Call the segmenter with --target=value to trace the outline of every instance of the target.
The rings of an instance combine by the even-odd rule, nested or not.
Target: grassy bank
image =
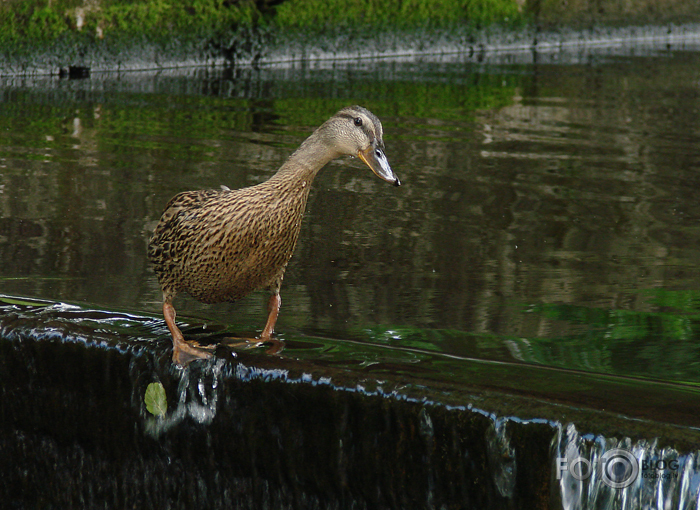
[[[275,21],[278,26],[298,28],[320,27],[332,25],[394,26],[400,28],[410,28],[427,25],[442,26],[467,23],[475,25],[484,25],[496,22],[515,22],[523,19],[522,1],[510,0],[287,0],[275,8]]]
[[[480,26],[496,22],[513,22],[523,19],[523,9],[517,0],[288,0],[280,2],[272,0],[13,0],[0,1],[0,43],[26,43],[35,44],[73,35],[99,40],[105,38],[207,36],[240,27],[263,26],[267,28],[317,30],[340,25],[370,27],[391,25],[400,28],[429,25],[436,26],[467,23]]]
[[[0,43],[38,43],[50,41],[73,34],[98,40],[107,37],[126,37],[143,36],[152,37],[194,35],[222,30],[239,25],[249,25],[255,23],[260,13],[255,3],[247,0],[231,2],[224,0],[56,0],[8,0],[0,4]]]
[[[470,51],[491,45],[489,33],[500,39],[495,44],[512,41],[520,45],[537,44],[538,33],[566,27],[584,30],[606,24],[637,25],[700,21],[700,3],[696,0],[542,0],[0,0],[0,75],[50,73],[90,69],[103,70],[156,68],[186,65],[210,65],[322,58],[350,58],[422,52]]]

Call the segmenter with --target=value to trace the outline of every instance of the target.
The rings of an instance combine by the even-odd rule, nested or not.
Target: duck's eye
[[[381,158],[382,156],[383,155],[381,150],[377,149],[376,151],[375,149],[375,155],[378,157],[376,158]]]
[[[359,127],[360,126],[362,126],[362,119],[360,117],[356,117],[355,119],[354,117],[354,124]]]

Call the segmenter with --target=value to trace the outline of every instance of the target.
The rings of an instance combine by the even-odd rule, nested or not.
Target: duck
[[[286,268],[293,254],[299,235],[311,185],[318,172],[331,161],[344,156],[357,157],[379,178],[396,186],[401,184],[386,158],[382,124],[374,114],[364,107],[355,105],[342,108],[314,131],[268,180],[253,186],[232,190],[228,188],[185,191],[174,196],[167,204],[148,244],[148,256],[160,285],[163,298],[162,312],[172,339],[174,364],[183,367],[198,359],[206,359],[212,356],[210,350],[186,341],[176,322],[176,312],[172,302],[178,294],[185,293],[197,300],[209,304],[236,301],[258,289],[268,289],[270,293],[267,309],[268,317],[259,339],[260,343],[271,342],[281,305],[280,291]]]

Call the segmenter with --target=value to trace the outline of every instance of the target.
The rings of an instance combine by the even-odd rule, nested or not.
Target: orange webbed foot
[[[215,346],[195,347],[183,341],[182,343],[174,344],[172,359],[174,363],[181,367],[185,367],[193,361],[201,359],[210,359],[213,355],[211,350],[215,349]]]

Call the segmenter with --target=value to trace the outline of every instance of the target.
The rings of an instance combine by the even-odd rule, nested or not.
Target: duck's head
[[[397,186],[401,185],[400,181],[391,168],[384,152],[383,131],[381,123],[375,115],[365,108],[360,106],[350,106],[342,109],[333,116],[321,127],[331,139],[335,149],[340,155],[349,155],[358,157],[380,178]]]

